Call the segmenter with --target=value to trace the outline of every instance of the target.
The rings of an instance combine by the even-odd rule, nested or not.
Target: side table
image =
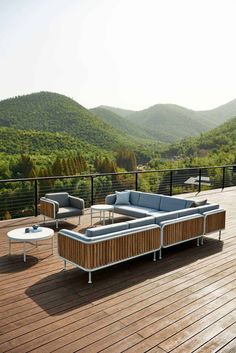
[[[96,218],[100,218],[100,222],[102,222],[104,226],[105,225],[106,213],[107,212],[109,212],[109,219],[111,219],[113,224],[114,220],[114,207],[113,205],[101,204],[99,205],[92,205],[91,208],[91,226],[93,223],[93,219]],[[96,216],[96,215],[99,211],[99,216]]]

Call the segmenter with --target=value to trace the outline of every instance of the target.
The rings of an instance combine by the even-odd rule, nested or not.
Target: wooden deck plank
[[[218,234],[214,233],[205,239],[204,246],[197,248],[193,242],[170,249],[164,249],[163,260],[153,263],[150,255],[94,273],[94,285],[88,286],[86,274],[70,266],[68,271],[62,272],[62,260],[56,256],[56,238],[54,242],[54,254],[50,257],[50,242],[45,242],[30,252],[25,265],[22,260],[22,255],[8,256],[7,232],[17,226],[28,226],[34,223],[40,223],[40,217],[0,222],[0,351],[23,353],[33,351],[38,353],[55,351],[68,353],[76,351],[93,352],[101,351],[108,352],[137,352],[164,353],[173,350],[186,353],[191,352],[193,348],[204,352],[212,349],[227,352],[227,347],[232,350],[236,347],[233,335],[236,323],[236,245],[236,221],[235,217],[236,205],[236,188],[231,188],[222,192],[218,190],[199,194],[196,199],[208,198],[212,202],[216,202],[227,209],[226,229],[222,234],[222,242],[218,242]],[[90,221],[88,216],[83,216],[81,228],[88,226]],[[73,223],[64,223],[61,228],[77,228]],[[13,251],[20,251],[22,246],[15,243]]]

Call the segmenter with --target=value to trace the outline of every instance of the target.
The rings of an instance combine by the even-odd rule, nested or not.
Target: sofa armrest
[[[72,196],[69,195],[69,202],[71,206],[76,208],[81,209],[83,210],[85,206],[84,204],[84,200],[80,198]]]
[[[56,201],[51,200],[44,197],[40,198],[40,212],[41,214],[51,218],[56,218],[56,215],[59,209],[59,203]]]
[[[105,203],[109,205],[114,205],[116,201],[116,194],[110,194],[112,195],[107,195],[105,199]]]
[[[226,213],[227,212],[223,209],[219,208],[219,209],[212,210],[207,212],[204,212],[203,215],[205,218],[205,229],[204,234],[212,233],[218,231],[222,231],[220,230],[225,229]]]

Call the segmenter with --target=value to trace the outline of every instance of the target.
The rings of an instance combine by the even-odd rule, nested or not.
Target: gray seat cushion
[[[83,214],[83,210],[78,208],[68,206],[66,207],[60,207],[59,210],[56,215],[56,218],[63,218],[72,217],[81,216]]]
[[[68,206],[66,207],[60,207],[59,210],[56,215],[56,218],[61,219],[59,218],[64,218],[78,216],[83,214],[83,210],[81,209],[76,208]]]
[[[130,206],[123,205],[117,206],[115,204],[114,208],[114,212],[117,213],[121,214],[126,215],[129,217],[136,217],[134,218],[144,217],[152,211],[155,212],[156,210],[154,209],[152,210],[148,208],[137,206],[130,205]]]

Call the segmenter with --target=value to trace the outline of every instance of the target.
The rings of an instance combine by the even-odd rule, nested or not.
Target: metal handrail
[[[55,184],[40,184],[40,182],[54,180],[65,181],[65,184],[62,182],[60,187],[70,190],[77,191],[82,190],[87,197],[87,204],[91,205],[98,201],[100,202],[106,195],[112,191],[124,188],[132,188],[136,190],[141,190],[142,186],[142,180],[141,175],[154,174],[160,174],[160,178],[153,179],[154,183],[149,185],[151,190],[155,190],[159,192],[157,188],[163,188],[163,192],[170,195],[181,193],[181,187],[186,193],[191,187],[197,192],[201,192],[204,185],[203,172],[208,170],[221,169],[222,173],[216,172],[213,175],[212,171],[209,177],[214,178],[216,176],[214,187],[219,185],[222,189],[236,182],[236,178],[226,179],[230,174],[225,172],[229,171],[236,172],[236,165],[223,165],[221,166],[195,167],[187,168],[165,169],[154,170],[152,169],[121,172],[105,173],[98,173],[71,175],[39,177],[4,179],[0,180],[0,187],[7,183],[21,183],[26,186],[27,181],[32,186],[29,186],[25,195],[18,193],[14,194],[15,190],[22,190],[17,184],[16,189],[10,186],[4,186],[4,190],[7,190],[5,201],[5,206],[0,206],[0,212],[4,212],[8,211],[18,216],[22,212],[29,211],[29,209],[34,210],[34,215],[38,216],[38,205],[40,194],[46,193],[55,190]],[[117,180],[113,178],[107,178],[110,184],[95,183],[96,178],[107,177],[122,176],[131,175],[133,179],[125,179]],[[90,181],[85,183],[86,190],[80,184],[79,189],[66,182],[69,179],[76,179],[80,181],[86,179]],[[193,170],[198,178],[196,184],[188,185],[183,181],[188,175],[193,177]],[[180,172],[187,172],[182,174]]]

